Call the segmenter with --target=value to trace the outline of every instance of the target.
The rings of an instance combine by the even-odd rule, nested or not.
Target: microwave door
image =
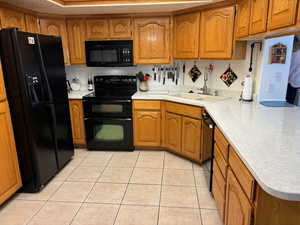
[[[100,47],[98,48],[94,48],[89,50],[88,53],[88,62],[90,65],[91,66],[112,66],[118,64],[119,60],[119,55],[117,49],[112,47]]]

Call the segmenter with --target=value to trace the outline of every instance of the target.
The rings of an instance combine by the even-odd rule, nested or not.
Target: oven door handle
[[[105,103],[107,104],[112,103],[110,104],[115,103],[130,103],[133,101],[131,100],[96,100],[92,99],[94,100],[88,99],[83,99],[83,104],[84,102],[99,103]]]
[[[131,118],[116,118],[118,119],[114,118],[103,118],[99,119],[98,117],[86,117],[85,116],[84,121],[91,120],[103,120],[107,119],[112,120],[119,120],[130,121],[133,119]]]

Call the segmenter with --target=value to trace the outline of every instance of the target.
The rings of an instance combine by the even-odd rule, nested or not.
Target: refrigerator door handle
[[[40,62],[42,71],[42,76],[43,74],[46,83],[47,91],[49,99],[49,100],[52,104],[54,102],[53,97],[53,96],[49,83],[46,70],[43,58],[42,57],[42,52],[39,40],[37,37],[37,43],[39,55],[39,57],[38,57]]]

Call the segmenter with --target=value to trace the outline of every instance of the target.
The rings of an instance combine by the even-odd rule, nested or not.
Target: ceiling
[[[28,9],[42,13],[59,14],[64,15],[87,14],[111,14],[134,13],[157,12],[171,12],[184,9],[208,4],[222,1],[224,0],[155,0],[101,0],[103,1],[95,0],[0,0],[0,2],[3,2],[15,5],[19,7]]]

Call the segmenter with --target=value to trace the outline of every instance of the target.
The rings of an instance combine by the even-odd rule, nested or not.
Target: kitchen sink
[[[204,101],[213,102],[228,99],[228,97],[220,96],[205,95],[201,94],[191,93],[175,93],[177,94],[173,94],[169,95],[172,96],[180,98],[195,100]]]

